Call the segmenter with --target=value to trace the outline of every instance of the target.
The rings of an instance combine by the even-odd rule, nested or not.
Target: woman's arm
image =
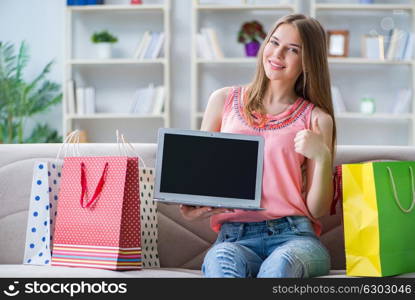
[[[326,214],[330,207],[333,196],[332,173],[332,141],[333,121],[330,115],[321,110],[317,107],[313,110],[312,125],[312,130],[304,130],[298,133],[295,139],[296,147],[296,151],[309,158],[306,163],[306,184],[306,201],[309,211],[313,217],[318,218]]]
[[[217,90],[212,93],[210,97],[204,114],[201,126],[201,131],[209,131],[216,132],[220,131],[221,125],[222,113],[225,103],[227,97],[229,92],[230,87],[226,87]]]

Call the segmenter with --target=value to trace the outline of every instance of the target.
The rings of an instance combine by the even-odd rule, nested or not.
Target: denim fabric
[[[301,277],[305,278],[326,275],[330,269],[330,260],[329,253],[316,236],[308,218],[303,216],[288,216],[282,218],[260,222],[252,222],[248,223],[232,222],[223,224],[216,241],[205,256],[202,267],[202,271],[205,277],[269,277],[273,278],[282,277]]]

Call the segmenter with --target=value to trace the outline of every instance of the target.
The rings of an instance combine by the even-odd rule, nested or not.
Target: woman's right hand
[[[181,213],[185,219],[191,221],[202,220],[211,216],[214,215],[222,213],[231,213],[235,211],[233,209],[223,208],[217,208],[202,206],[198,206],[180,205],[180,209]]]

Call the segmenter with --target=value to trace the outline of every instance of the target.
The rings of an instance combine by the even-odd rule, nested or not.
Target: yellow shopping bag
[[[388,276],[415,271],[415,211],[414,180],[415,162],[376,162],[357,164],[347,164],[342,166],[343,202],[344,230],[346,258],[346,274],[350,276]]]

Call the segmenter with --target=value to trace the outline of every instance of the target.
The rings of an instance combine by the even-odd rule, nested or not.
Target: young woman
[[[260,211],[229,210],[220,208],[181,206],[181,212],[186,219],[193,220],[211,217],[212,229],[219,232],[217,240],[205,257],[202,270],[206,277],[313,277],[327,274],[330,268],[330,258],[328,252],[318,239],[322,228],[317,219],[328,211],[333,194],[332,183],[332,165],[336,134],[336,130],[331,97],[325,31],[317,20],[298,14],[282,17],[269,32],[260,49],[255,77],[249,85],[242,87],[225,87],[211,94],[202,123],[202,130],[264,136],[265,142],[261,206],[266,210]]]

